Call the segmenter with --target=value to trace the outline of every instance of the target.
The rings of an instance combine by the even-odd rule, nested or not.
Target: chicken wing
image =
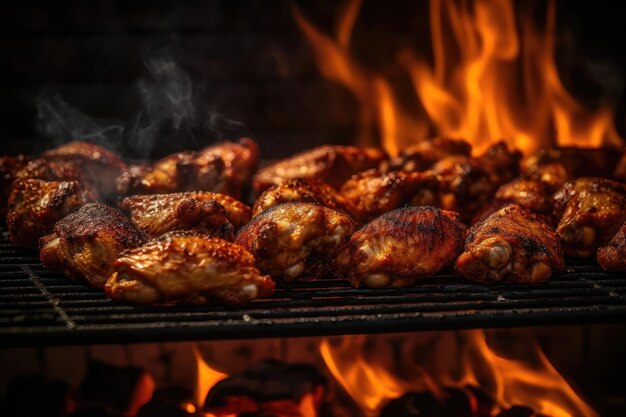
[[[428,170],[436,163],[441,160],[450,156],[461,156],[470,157],[472,146],[465,141],[438,137],[423,140],[403,150],[400,155],[382,163],[380,168],[383,173],[394,171],[398,171],[415,172]]]
[[[250,138],[242,138],[237,142],[221,142],[203,149],[198,154],[196,161],[201,171],[206,162],[211,161],[216,158],[220,158],[223,162],[225,167],[223,181],[228,184],[225,188],[232,188],[230,194],[236,196],[240,196],[242,186],[250,182],[259,165],[259,152],[257,144]]]
[[[597,252],[597,261],[604,270],[609,271],[626,272],[626,222],[624,222],[619,230],[607,245],[599,248]]]
[[[376,167],[385,159],[385,154],[380,150],[372,148],[360,148],[348,146],[324,145],[295,155],[289,158],[273,163],[262,169],[254,176],[253,187],[257,195],[271,187],[286,180],[298,178],[315,179],[325,182],[337,189],[354,174]]]
[[[164,194],[146,195],[139,195],[125,198],[121,204],[122,208],[130,213],[133,220],[136,216],[145,216],[148,209],[156,204],[170,204],[168,203],[159,203],[159,200],[175,201],[186,198],[193,199],[199,202],[215,202],[221,205],[225,210],[226,219],[234,226],[235,230],[239,229],[249,222],[252,216],[252,211],[250,207],[234,198],[224,194],[201,191],[197,192],[191,192]]]
[[[369,221],[387,212],[398,208],[404,205],[419,206],[436,206],[440,205],[439,196],[439,183],[434,175],[423,173],[399,171],[393,171],[383,175],[377,170],[373,169],[355,175],[342,186],[340,192],[356,208],[357,218]]]
[[[52,233],[40,239],[40,259],[44,267],[50,270],[62,273],[74,281],[83,280],[93,288],[102,288],[112,273],[112,264],[122,251],[139,246],[147,241],[147,236],[133,225],[124,215],[114,208],[103,204],[91,203],[85,205],[76,211],[68,215],[56,223]]]
[[[252,218],[251,222],[238,232],[235,243],[241,245],[253,254],[261,271],[288,282],[303,278],[316,278],[327,272],[327,263],[347,240],[355,229],[355,223],[349,215],[319,205],[300,203],[284,203],[273,207]]]
[[[614,149],[610,148],[591,149],[566,147],[552,149],[542,149],[527,158],[522,164],[524,172],[531,172],[538,169],[542,166],[554,163],[559,163],[566,171],[569,179],[584,176],[589,176],[610,178],[621,154]]]
[[[511,149],[503,142],[498,142],[488,148],[485,152],[474,159],[475,164],[479,166],[489,174],[492,182],[496,185],[496,188],[517,177],[520,171],[520,163],[522,156],[521,152],[515,149]]]
[[[565,266],[559,240],[554,231],[541,217],[517,205],[512,204],[503,208],[472,227],[467,238],[464,251],[456,261],[455,269],[466,278],[481,282],[494,282],[505,281],[524,284],[536,284],[548,280],[552,272],[561,272]]]
[[[462,250],[467,227],[461,222],[457,213],[442,210],[432,207],[422,206],[420,207],[404,207],[385,214],[375,219],[356,232],[345,247],[339,252],[334,261],[336,275],[347,280],[355,287],[381,288],[386,287],[405,287],[411,285],[420,278],[431,275],[451,264]]]
[[[156,237],[175,230],[196,230],[209,236],[222,238],[231,242],[234,238],[234,227],[228,218],[225,208],[214,199],[203,199],[197,197],[196,193],[189,192],[187,193],[159,194],[154,195],[136,196],[124,199],[121,207],[130,212],[132,222],[150,237]]]
[[[6,220],[8,199],[10,194],[12,185],[15,179],[16,173],[24,167],[28,163],[28,158],[24,155],[21,154],[16,156],[4,156],[0,157],[0,217]]]
[[[602,178],[588,177],[583,177],[567,183],[554,195],[555,207],[555,215],[558,220],[557,232],[563,243],[565,254],[574,257],[591,257],[595,254],[599,246],[607,243],[616,233],[619,228],[626,219],[626,184],[621,183]]]
[[[93,185],[101,197],[105,199],[110,199],[114,197],[116,193],[116,180],[119,175],[128,168],[117,154],[101,146],[81,141],[75,141],[41,153],[41,157],[51,161],[60,162],[69,162],[80,169],[86,181]]]
[[[268,209],[279,204],[289,202],[301,202],[318,204],[350,215],[355,215],[355,209],[349,201],[332,187],[324,182],[312,179],[294,179],[286,181],[279,185],[275,185],[260,195],[254,203],[253,210],[253,215],[255,216]]]
[[[523,176],[528,179],[542,182],[553,194],[555,192],[560,188],[569,180],[571,179],[571,175],[566,167],[562,164],[558,162],[553,162],[537,166],[531,167],[523,172]]]
[[[223,240],[192,232],[172,232],[151,241],[140,247],[126,251],[113,264],[114,271],[104,288],[107,295],[114,300],[142,304],[188,303],[203,304],[216,301],[231,305],[243,305],[257,298],[267,297],[273,294],[275,284],[269,276],[262,275],[255,266],[254,257],[242,247]]]
[[[85,204],[95,200],[94,196],[82,188],[78,181],[46,181],[35,179],[15,180],[9,199],[8,206],[7,224],[10,239],[15,245],[27,248],[37,248],[39,238],[50,233],[56,222]]]

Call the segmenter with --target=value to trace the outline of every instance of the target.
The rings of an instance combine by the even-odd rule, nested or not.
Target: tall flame
[[[220,372],[210,367],[206,362],[195,345],[193,350],[196,361],[197,367],[196,397],[195,400],[201,409],[204,404],[207,395],[211,388],[220,381],[228,377],[228,375]]]
[[[436,396],[440,396],[439,387],[464,387],[468,385],[479,387],[492,397],[501,410],[516,405],[525,405],[539,413],[554,417],[596,417],[597,415],[575,392],[548,360],[535,342],[531,357],[524,361],[507,358],[489,346],[484,331],[476,330],[456,333],[458,351],[452,349],[447,356],[437,349],[437,359],[418,365],[405,363],[400,366],[410,378],[393,375],[387,367],[380,365],[385,355],[379,353],[367,359],[363,353],[368,340],[367,336],[344,336],[338,345],[324,339],[320,346],[320,352],[330,372],[362,410],[365,416],[376,416],[387,402],[410,391],[430,391]],[[445,346],[449,348],[451,344],[447,341]]]
[[[530,13],[516,17],[514,3],[510,0],[443,1],[430,0],[430,22],[433,63],[432,67],[410,50],[404,50],[397,56],[397,64],[407,72],[423,108],[408,112],[398,103],[390,82],[381,75],[370,73],[360,66],[350,51],[350,38],[362,1],[353,0],[342,10],[334,37],[323,33],[306,19],[298,9],[294,8],[295,19],[313,48],[320,71],[324,76],[345,86],[356,96],[360,103],[359,129],[356,143],[363,145],[373,145],[376,141],[375,128],[382,145],[391,154],[395,154],[414,141],[431,134],[468,140],[478,154],[494,142],[503,139],[510,145],[529,153],[541,147],[560,146],[596,147],[606,144],[620,144],[622,140],[614,127],[614,114],[611,107],[605,106],[589,113],[569,94],[560,79],[554,56],[556,8],[554,0],[548,3],[545,27],[537,27]]]

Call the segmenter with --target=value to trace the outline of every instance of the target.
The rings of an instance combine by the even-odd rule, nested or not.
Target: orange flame
[[[440,396],[437,387],[464,387],[468,385],[479,387],[492,397],[500,410],[516,405],[530,406],[535,412],[555,417],[597,417],[596,413],[581,399],[548,360],[535,342],[533,346],[533,354],[531,360],[523,361],[506,358],[488,345],[485,332],[476,330],[456,333],[454,337],[456,341],[444,340],[442,344],[448,351],[432,348],[438,354],[438,360],[426,361],[420,365],[402,363],[399,367],[412,378],[390,374],[389,366],[380,365],[384,355],[379,348],[371,358],[366,358],[364,354],[369,336],[344,336],[337,345],[324,338],[320,346],[320,353],[333,377],[338,381],[361,409],[366,417],[379,415],[382,407],[390,400],[399,397],[409,391],[430,391],[436,396]],[[461,351],[454,351],[455,347],[459,347]]]
[[[561,82],[554,57],[555,1],[549,1],[545,27],[539,29],[528,12],[516,19],[514,4],[511,0],[477,0],[473,2],[430,0],[430,17],[433,68],[408,49],[398,55],[397,62],[408,74],[423,108],[407,112],[394,96],[391,84],[382,75],[370,73],[361,67],[350,52],[350,38],[362,1],[353,0],[342,10],[334,37],[325,34],[309,22],[298,9],[294,8],[295,19],[312,46],[321,73],[327,78],[346,86],[360,102],[359,130],[355,141],[362,146],[376,144],[376,135],[387,152],[394,155],[413,142],[431,134],[468,140],[474,147],[474,152],[479,153],[496,141],[503,140],[528,154],[541,147],[562,146],[597,147],[604,145],[619,145],[622,141],[615,128],[613,109],[607,105],[590,113],[575,101]]]
[[[204,404],[207,395],[211,388],[220,381],[228,377],[228,375],[215,370],[208,365],[195,345],[194,348],[194,355],[196,360],[197,368],[196,397],[195,400],[201,409]],[[210,413],[206,415],[210,417]]]

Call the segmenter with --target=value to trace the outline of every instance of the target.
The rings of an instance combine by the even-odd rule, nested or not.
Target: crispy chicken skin
[[[337,189],[354,174],[376,167],[387,157],[381,150],[372,148],[361,148],[349,146],[323,145],[297,154],[269,165],[258,172],[253,179],[253,188],[257,195],[271,187],[289,179],[300,178],[315,179],[325,182]]]
[[[510,204],[472,227],[466,241],[464,252],[457,259],[455,269],[462,275],[471,280],[482,282],[498,282],[503,281],[524,284],[535,284],[547,281],[552,272],[561,272],[565,266],[559,240],[551,227],[539,216],[515,204]]]
[[[600,247],[597,252],[597,261],[604,270],[609,271],[626,272],[626,220],[619,230],[607,245]]]
[[[405,207],[386,213],[367,224],[353,235],[348,243],[335,258],[334,263],[336,275],[347,280],[355,287],[381,288],[386,287],[405,287],[411,285],[421,278],[433,274],[451,264],[462,250],[467,228],[460,220],[458,214],[432,207],[422,206],[420,207]]]
[[[93,195],[82,188],[78,181],[47,181],[34,179],[15,180],[9,200],[8,205],[7,223],[10,240],[17,246],[28,248],[37,248],[39,238],[50,233],[56,222],[85,204],[95,200]]]
[[[210,161],[216,158],[220,158],[223,162],[225,167],[223,181],[229,183],[231,187],[235,190],[232,194],[236,196],[240,194],[241,187],[250,182],[259,165],[259,152],[257,144],[250,138],[242,138],[237,142],[221,142],[203,149],[198,152],[196,163],[202,167],[205,161]]]
[[[355,215],[355,209],[350,202],[339,192],[329,185],[321,181],[313,179],[292,179],[272,187],[260,195],[254,203],[253,212],[255,216],[268,209],[279,204],[289,202],[302,202],[318,204],[350,215]]]
[[[490,174],[491,180],[495,183],[497,187],[517,177],[520,171],[520,162],[522,158],[522,153],[516,149],[511,149],[503,142],[498,142],[488,148],[485,152],[474,159],[477,164]]]
[[[75,141],[53,149],[48,150],[42,153],[41,157],[50,161],[59,162],[68,162],[79,168],[86,181],[90,183],[104,199],[109,199],[115,197],[116,189],[115,181],[120,174],[127,169],[127,166],[117,154],[101,146],[83,141]]]
[[[434,175],[426,173],[394,171],[382,175],[376,168],[355,175],[342,186],[340,192],[356,208],[357,218],[369,221],[387,212],[405,205],[418,206],[436,206],[440,205],[439,196],[439,183]]]
[[[45,268],[62,273],[74,281],[83,280],[93,288],[102,288],[112,273],[112,264],[122,251],[139,246],[147,241],[147,236],[133,225],[123,214],[116,209],[107,205],[96,203],[89,203],[55,223],[54,232],[41,238],[39,243],[40,247],[40,260]]]
[[[595,177],[582,177],[567,183],[558,191],[554,194],[555,208],[555,215],[559,222],[557,228],[557,232],[563,243],[565,254],[572,257],[590,257],[595,254],[599,246],[607,243],[615,234],[626,218],[626,184]]]
[[[438,161],[450,156],[462,156],[469,157],[472,149],[471,145],[465,141],[438,137],[434,137],[419,142],[403,150],[398,156],[382,162],[380,168],[382,172],[399,171],[415,172],[428,170]]]
[[[156,237],[175,230],[196,230],[209,236],[222,238],[231,242],[234,238],[234,227],[228,219],[225,208],[213,199],[206,199],[196,198],[192,192],[186,193],[163,194],[140,196],[134,196],[123,200],[122,207],[130,212],[132,222],[150,237]]]
[[[528,168],[530,169],[523,171],[523,177],[529,179],[539,181],[546,185],[551,192],[553,193],[563,186],[567,181],[571,179],[571,175],[566,167],[562,164],[558,162],[554,162]]]
[[[255,257],[260,270],[286,282],[292,282],[302,278],[316,278],[327,272],[328,263],[355,230],[355,223],[349,215],[315,204],[297,202],[299,203],[284,203],[273,207],[253,218],[237,235],[235,242],[250,251]]]
[[[11,191],[12,185],[15,179],[16,174],[27,164],[28,158],[24,155],[21,154],[16,156],[0,156],[0,215],[2,219],[6,219],[8,199]]]
[[[554,163],[559,163],[565,170],[569,178],[575,178],[583,176],[591,176],[608,178],[612,177],[614,170],[619,158],[620,153],[614,149],[608,148],[589,149],[569,147],[561,147],[563,148],[542,149],[525,159],[522,164],[522,168],[524,172],[532,172],[543,166]]]
[[[213,238],[199,233],[189,232],[171,232],[134,249],[124,252],[113,264],[114,271],[105,286],[105,291],[112,300],[141,304],[160,304],[181,303],[204,304],[215,301],[230,305],[241,306],[257,298],[267,297],[273,294],[275,284],[269,276],[262,275],[255,266],[254,257],[242,247],[218,238]]]
[[[216,202],[224,208],[226,217],[234,227],[236,231],[249,222],[252,216],[252,211],[250,207],[234,198],[225,194],[201,191],[191,192],[165,194],[143,195],[139,195],[125,198],[120,206],[126,211],[130,212],[133,219],[137,212],[137,216],[144,216],[146,208],[152,207],[156,204],[165,204],[157,202],[160,200],[173,201],[183,199],[193,199],[199,202]]]

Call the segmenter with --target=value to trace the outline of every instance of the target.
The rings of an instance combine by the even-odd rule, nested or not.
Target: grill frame
[[[146,307],[121,304],[108,300],[102,291],[92,289],[81,283],[72,283],[60,275],[45,270],[38,260],[37,253],[14,248],[3,232],[0,241],[0,346],[34,346],[266,338],[467,329],[626,322],[626,274],[603,272],[595,265],[571,262],[564,273],[552,278],[548,283],[536,286],[505,284],[486,285],[468,282],[451,272],[442,273],[411,288],[375,290],[354,289],[339,280],[322,280],[299,283],[286,287],[280,285],[272,299],[255,301],[245,308],[238,309],[219,306],[160,306]]]

